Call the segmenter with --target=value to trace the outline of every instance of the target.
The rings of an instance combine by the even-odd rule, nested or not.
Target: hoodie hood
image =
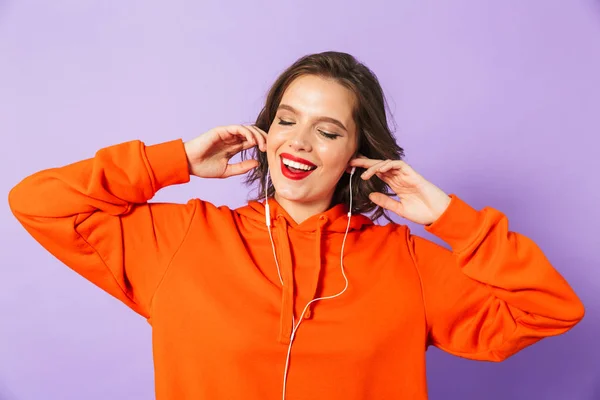
[[[300,318],[312,319],[314,301],[302,316],[294,316],[295,302],[294,290],[295,286],[294,271],[289,231],[295,230],[301,232],[314,234],[315,257],[314,261],[315,265],[314,273],[309,290],[313,300],[316,296],[322,274],[322,247],[323,233],[344,235],[348,227],[348,232],[359,230],[365,226],[374,225],[370,219],[361,214],[351,216],[350,225],[348,226],[348,207],[344,204],[339,204],[322,213],[316,214],[299,224],[295,222],[283,207],[274,199],[269,199],[272,240],[274,251],[279,269],[280,277],[283,282],[280,327],[278,339],[280,343],[289,343],[294,325]],[[257,229],[264,230],[265,237],[270,240],[268,229],[266,225],[266,208],[264,202],[254,201],[236,210],[239,215],[249,219]],[[349,248],[344,248],[346,254]]]
[[[272,225],[279,219],[284,219],[287,225],[291,228],[306,232],[313,232],[317,230],[321,230],[327,232],[345,232],[347,224],[347,219],[348,207],[344,204],[339,204],[322,213],[317,214],[298,224],[293,219],[287,212],[275,199],[269,197],[269,203]],[[258,222],[266,231],[267,229],[265,216],[266,210],[264,202],[253,201],[235,211],[242,216]],[[372,221],[362,214],[352,215],[351,223],[349,230],[359,230],[366,225],[373,225]]]

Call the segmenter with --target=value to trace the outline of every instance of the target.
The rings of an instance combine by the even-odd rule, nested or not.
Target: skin
[[[187,157],[190,174],[205,178],[223,178],[246,173],[258,165],[256,159],[230,164],[230,159],[242,150],[257,146],[260,151],[267,152],[271,178],[276,190],[275,198],[297,223],[328,209],[337,183],[351,166],[367,169],[360,177],[365,180],[376,176],[387,184],[397,196],[398,201],[380,193],[370,193],[370,201],[412,222],[424,225],[432,224],[443,214],[452,200],[446,193],[423,177],[404,161],[369,159],[356,154],[358,134],[352,116],[356,99],[352,92],[333,80],[307,75],[298,78],[292,82],[285,92],[274,120],[267,133],[254,126],[234,125],[214,128],[184,144]],[[287,153],[307,160],[318,166],[309,176],[299,181],[286,178],[281,171],[281,153]]]
[[[350,161],[357,150],[357,137],[356,126],[352,116],[356,101],[353,93],[333,80],[307,74],[298,78],[292,82],[283,95],[275,118],[269,130],[267,145],[267,158],[269,163],[271,179],[276,189],[275,198],[296,222],[301,222],[312,216],[328,209],[337,183],[344,174]],[[316,165],[316,169],[307,177],[298,181],[286,178],[281,171],[281,153],[286,153],[307,160]]]

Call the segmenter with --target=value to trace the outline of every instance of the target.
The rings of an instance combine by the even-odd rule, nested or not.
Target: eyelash
[[[341,135],[338,134],[334,134],[319,130],[319,133],[328,139],[335,139]],[[279,119],[279,125],[287,126],[294,125],[294,123],[292,122],[286,121],[280,118]]]

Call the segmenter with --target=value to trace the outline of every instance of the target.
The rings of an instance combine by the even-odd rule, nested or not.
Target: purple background
[[[485,2],[479,0],[443,2],[371,0],[358,7],[343,1],[264,2],[55,0],[51,1],[0,1],[0,183],[3,194],[27,174],[92,156],[101,147],[133,139],[154,143],[180,138],[189,139],[216,125],[253,122],[266,92],[279,72],[303,54],[332,49],[351,52],[378,73],[398,124],[397,137],[413,167],[447,192],[458,194],[475,207],[493,206],[508,214],[512,229],[532,237],[577,291],[588,309],[584,321],[565,335],[544,341],[499,364],[462,360],[433,349],[427,353],[430,399],[600,399],[600,263],[598,151],[600,128],[600,2],[552,0]],[[0,400],[51,399],[149,399],[154,397],[150,326],[140,317],[66,268],[37,245],[13,218],[6,203],[0,210],[0,230],[3,255],[0,283]],[[238,180],[208,181],[194,179],[190,184],[164,189],[155,199],[181,202],[196,196],[218,204],[241,205],[249,192]]]

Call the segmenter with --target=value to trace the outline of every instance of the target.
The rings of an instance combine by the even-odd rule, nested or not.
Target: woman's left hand
[[[399,202],[382,193],[374,192],[369,195],[370,201],[412,222],[424,225],[433,224],[444,212],[450,203],[451,199],[445,192],[425,179],[404,161],[398,160],[377,160],[359,157],[350,161],[350,167],[366,168],[366,170],[360,177],[366,181],[375,175],[387,184],[398,197]]]

